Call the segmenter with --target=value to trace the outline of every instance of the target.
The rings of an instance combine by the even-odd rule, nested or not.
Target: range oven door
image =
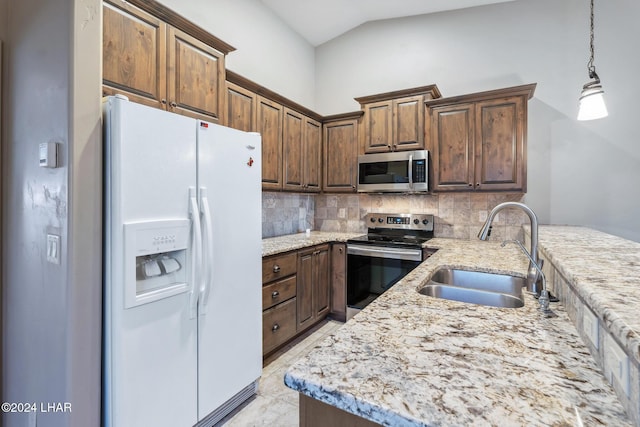
[[[369,245],[347,244],[347,320],[400,280],[422,262],[422,250],[418,248],[401,248]]]

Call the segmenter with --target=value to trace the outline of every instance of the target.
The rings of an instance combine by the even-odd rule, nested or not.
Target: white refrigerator
[[[105,151],[105,229],[103,385],[103,425],[107,427],[170,427],[211,426],[255,394],[262,367],[261,294],[261,142],[259,134],[247,133],[137,104],[121,96],[105,98],[103,105],[103,124]]]

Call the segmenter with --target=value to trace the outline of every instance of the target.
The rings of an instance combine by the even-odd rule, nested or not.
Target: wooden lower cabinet
[[[330,265],[330,244],[324,244],[286,253],[263,258],[262,277],[263,341],[263,355],[265,356],[277,349],[300,333],[323,319],[328,315],[331,304]]]
[[[330,314],[332,318],[344,322],[346,321],[346,276],[347,262],[346,243],[333,243],[331,246],[331,263],[330,267],[331,275],[331,301]]]
[[[329,257],[329,245],[323,245],[299,251],[298,256],[297,305],[297,327],[299,332],[309,327],[325,317],[329,313],[330,305]]]
[[[267,354],[281,345],[286,342],[296,334],[296,298],[294,297],[283,303],[277,305],[263,312],[263,354]]]
[[[299,396],[299,423],[300,427],[323,427],[327,426],[338,427],[375,427],[380,425],[378,424],[347,412],[338,408],[312,398],[300,393]]]

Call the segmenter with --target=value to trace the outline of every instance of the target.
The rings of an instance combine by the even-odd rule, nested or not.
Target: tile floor
[[[312,350],[318,343],[341,327],[344,323],[328,320],[313,328],[313,330],[268,358],[265,362],[256,397],[243,408],[229,419],[220,423],[225,427],[252,427],[259,426],[298,427],[299,423],[298,400],[298,393],[284,385],[283,377],[286,369],[298,359]]]

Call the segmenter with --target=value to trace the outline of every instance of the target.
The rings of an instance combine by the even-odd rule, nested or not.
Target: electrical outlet
[[[608,334],[605,338],[604,348],[605,352],[605,362],[604,360],[605,375],[609,381],[613,384],[613,379],[615,378],[617,382],[628,397],[630,391],[629,374],[629,362],[628,357],[624,351],[620,347]]]
[[[54,264],[60,264],[60,236],[52,234],[47,234],[46,248],[47,254],[47,261]]]
[[[596,349],[599,349],[599,335],[598,331],[599,325],[598,319],[589,309],[585,307],[583,314],[583,331],[587,337],[589,339]]]

